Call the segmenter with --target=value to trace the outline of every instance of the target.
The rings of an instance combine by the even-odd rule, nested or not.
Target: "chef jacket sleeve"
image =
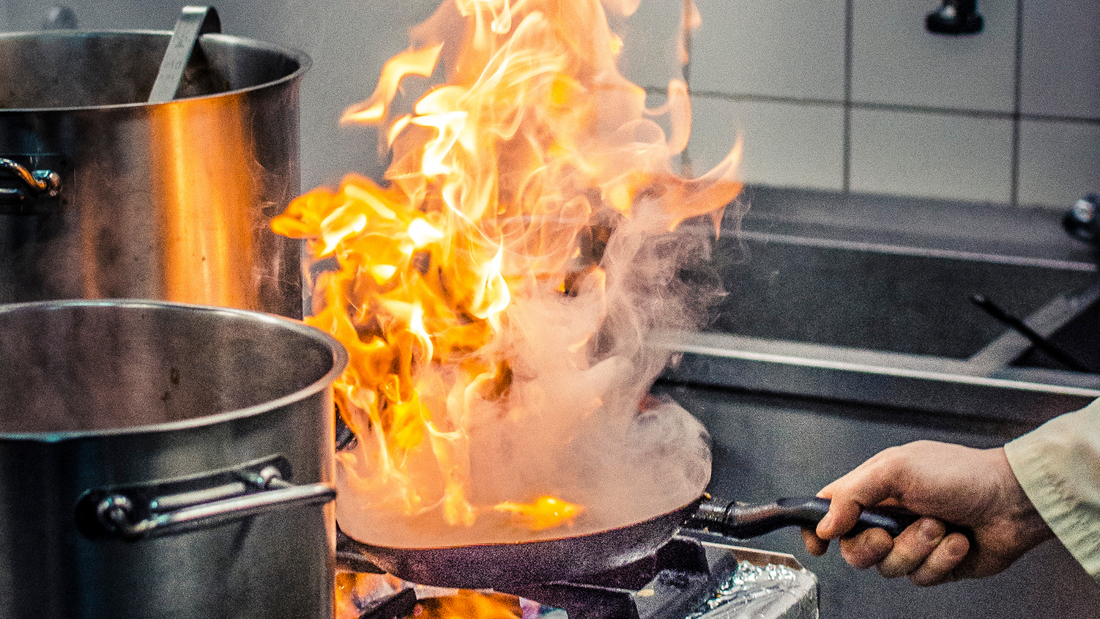
[[[1058,417],[1006,445],[1005,450],[1010,466],[1025,492],[1054,533],[1085,570],[1100,584],[1100,400],[1096,400],[1084,409]]]

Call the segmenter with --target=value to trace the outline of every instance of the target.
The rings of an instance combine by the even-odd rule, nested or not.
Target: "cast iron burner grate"
[[[509,588],[507,593],[565,610],[570,619],[655,619],[684,616],[717,584],[703,546],[697,539],[676,536],[650,556],[617,569],[574,581],[527,585]]]
[[[740,583],[738,572],[748,566],[779,564],[791,577],[781,593],[786,596],[782,603],[770,605],[775,614],[756,611],[750,616],[763,618],[772,616],[793,619],[817,617],[816,577],[801,568],[791,556],[751,550],[702,540],[692,535],[678,535],[647,557],[617,569],[568,582],[539,583],[503,588],[493,595],[509,595],[565,611],[569,619],[668,619],[689,617],[708,618],[714,616],[736,617],[741,615],[722,610],[715,600],[715,593],[737,581],[744,594],[741,600],[771,595],[776,592],[775,584],[755,586],[752,582]],[[412,615],[418,602],[414,589],[406,589],[365,603],[360,619],[394,619]],[[344,569],[377,573],[382,572],[357,554],[338,546],[340,564]]]

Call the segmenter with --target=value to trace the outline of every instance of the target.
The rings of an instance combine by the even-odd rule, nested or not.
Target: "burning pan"
[[[210,617],[319,619],[332,617],[332,561],[335,533],[332,499],[332,383],[347,363],[344,349],[326,334],[295,321],[249,311],[150,301],[119,300],[46,302],[0,305],[0,617],[206,619]]]
[[[340,533],[340,560],[353,570],[364,570],[355,558],[361,556],[393,575],[421,584],[460,588],[504,588],[525,584],[565,581],[618,568],[645,557],[659,548],[683,527],[701,529],[736,538],[751,538],[788,526],[815,526],[828,511],[829,500],[816,498],[780,499],[774,504],[750,505],[716,500],[706,495],[675,510],[635,524],[589,534],[528,542],[429,548],[395,548],[361,543]],[[878,527],[895,537],[918,518],[915,514],[897,509],[880,508],[864,510],[854,532]]]
[[[299,193],[299,83],[311,63],[306,55],[248,39],[218,34],[201,36],[174,101],[147,103],[171,36],[171,32],[47,32],[0,34],[0,242],[0,303],[79,298],[143,298],[244,308],[300,318],[302,303],[299,244],[271,233],[267,223]]]

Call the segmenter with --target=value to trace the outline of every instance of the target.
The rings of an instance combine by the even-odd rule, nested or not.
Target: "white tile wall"
[[[48,9],[54,6],[68,6],[76,11],[81,29],[144,29],[171,30],[182,8],[187,3],[176,0],[150,0],[134,1],[112,0],[7,0],[9,28],[13,30],[38,30],[42,28]],[[213,3],[220,10],[221,4]]]
[[[842,165],[843,108],[840,104],[811,106],[788,103],[760,102],[738,102],[702,96],[693,99],[693,119],[692,136],[688,147],[693,173],[700,176],[725,157],[739,135],[743,138],[743,154],[740,167],[741,178],[747,182],[807,188],[841,189],[843,176]]]
[[[403,0],[399,2],[351,0],[331,0],[321,5],[313,0],[286,0],[264,4],[264,10],[258,14],[256,0],[221,0],[218,7],[226,23],[240,24],[239,33],[303,50],[311,56],[314,65],[303,81],[301,92],[302,139],[301,145],[302,185],[305,189],[324,184],[333,185],[350,170],[379,178],[388,163],[379,157],[376,131],[371,127],[339,125],[338,120],[345,108],[368,97],[373,91],[383,64],[388,58],[409,46],[408,29],[427,19],[440,4],[439,0]]]
[[[813,99],[842,100],[844,96],[844,60],[845,0],[696,0],[702,19],[702,26],[693,36],[692,85],[696,90]]]
[[[643,0],[634,14],[617,25],[616,31],[622,36],[624,45],[619,64],[619,71],[631,81],[644,87],[665,88],[671,78],[682,79],[684,72],[678,53],[678,46],[683,8],[683,0]]]
[[[1087,193],[1100,191],[1100,124],[1085,124],[1069,122],[1023,120],[1021,124],[1020,147],[1019,203],[1026,205],[1058,205],[1066,209],[1077,199]]]
[[[1008,202],[1010,198],[1012,127],[1011,119],[986,118],[920,113],[902,113],[873,110],[853,110],[852,117],[851,187],[852,191],[985,202]]]
[[[940,4],[938,0],[853,0],[852,61],[852,99],[859,102],[1012,112],[1014,103],[1014,68],[1016,25],[1016,0],[989,0],[978,3],[979,11],[985,19],[985,29],[980,33],[969,36],[947,36],[928,33],[924,27],[924,16]]]
[[[1023,6],[1021,109],[1026,114],[1035,114],[1100,118],[1100,3],[1095,0],[1025,0]]]
[[[743,177],[754,183],[968,200],[1015,202],[1063,208],[1082,192],[1100,189],[1100,2],[1093,0],[981,0],[977,6],[986,19],[986,31],[971,38],[949,38],[926,33],[922,20],[941,0],[696,0],[704,25],[693,34],[690,71],[695,100],[695,129],[689,152],[698,171],[726,151],[738,127],[746,137]],[[373,129],[338,127],[341,110],[371,93],[384,60],[407,46],[406,30],[429,16],[442,0],[223,0],[216,3],[227,31],[305,50],[315,63],[302,85],[302,186],[334,182],[349,169],[375,175],[381,172]],[[622,72],[642,86],[660,88],[681,72],[675,52],[683,0],[643,0],[636,16],[619,24],[625,39]],[[183,2],[179,0],[69,0],[86,28],[170,28]],[[0,0],[0,17],[10,29],[39,28],[46,9],[58,0]],[[1019,140],[1013,140],[1017,6],[1022,16]],[[850,25],[850,85],[844,79]],[[1015,144],[1019,143],[1019,165],[1014,176],[1011,163]],[[850,87],[849,117],[843,102]],[[852,24],[844,23],[849,6]]]

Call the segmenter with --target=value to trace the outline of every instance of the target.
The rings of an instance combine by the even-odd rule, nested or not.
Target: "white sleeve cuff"
[[[1100,399],[1084,409],[1055,418],[1033,431],[1005,445],[1005,452],[1015,476],[1039,513],[1062,543],[1091,576],[1100,584]]]

